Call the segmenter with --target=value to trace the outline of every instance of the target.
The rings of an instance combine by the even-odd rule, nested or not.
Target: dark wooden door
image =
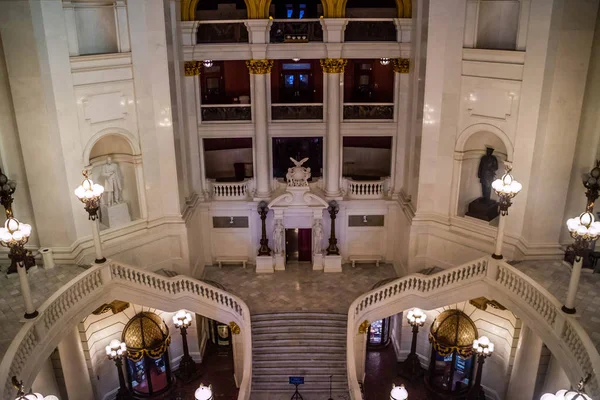
[[[298,64],[284,64],[282,73],[280,86],[281,90],[280,95],[280,101],[283,103],[305,103],[313,101],[314,93],[314,88],[313,75],[311,70],[312,66],[310,63],[302,63]],[[296,69],[299,67],[303,69]]]
[[[298,261],[299,259],[298,236],[299,236],[298,229],[285,229],[285,237],[286,241],[285,245],[286,249],[286,262],[294,261]]]
[[[305,261],[310,262],[312,259],[312,229],[299,229],[298,236],[298,261]]]

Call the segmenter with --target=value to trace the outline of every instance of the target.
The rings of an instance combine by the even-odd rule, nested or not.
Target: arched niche
[[[460,143],[462,147],[454,152],[455,165],[455,169],[458,173],[457,182],[456,214],[463,217],[467,211],[469,203],[482,196],[482,190],[480,181],[478,177],[478,168],[481,157],[486,154],[486,148],[494,148],[493,155],[498,159],[498,169],[496,172],[496,177],[500,177],[504,172],[504,163],[508,158],[509,150],[500,136],[496,133],[486,130],[481,130],[464,137],[464,142]],[[497,196],[492,192],[491,198],[497,201]]]
[[[137,219],[144,218],[146,214],[144,206],[142,161],[138,147],[129,135],[118,132],[108,132],[100,135],[92,140],[86,149],[84,155],[84,162],[87,169],[91,171],[93,181],[105,186],[106,177],[102,176],[102,170],[109,157],[113,163],[118,165],[121,177],[122,185],[122,200],[128,207],[129,212],[132,221]],[[103,203],[106,204],[106,193],[103,197]],[[101,224],[101,227],[105,228],[105,226]]]

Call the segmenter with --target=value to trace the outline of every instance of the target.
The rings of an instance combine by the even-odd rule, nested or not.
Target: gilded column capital
[[[358,328],[358,333],[361,334],[367,334],[369,330],[370,324],[371,323],[367,320],[366,320],[362,322]]]
[[[328,58],[326,59],[321,59],[320,62],[323,72],[328,73],[343,73],[347,64],[347,60],[342,58]]]
[[[230,328],[233,335],[237,335],[240,334],[241,330],[237,323],[232,321],[232,322],[229,323]]]
[[[392,59],[392,64],[394,72],[399,73],[409,73],[410,71],[410,60],[405,58],[394,58],[396,59]]]
[[[246,64],[250,74],[258,74],[256,75],[266,74],[270,73],[273,66],[273,60],[263,59],[254,59],[252,60],[246,60]]]
[[[201,67],[202,63],[199,61],[186,61],[184,64],[185,72],[185,76],[195,76],[200,75],[201,71]]]

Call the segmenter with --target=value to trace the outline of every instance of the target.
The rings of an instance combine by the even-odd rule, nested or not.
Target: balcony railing
[[[197,30],[196,42],[200,44],[213,43],[248,43],[248,31],[243,21],[237,20],[222,20],[214,21],[200,21]]]
[[[319,103],[305,103],[299,104],[272,104],[271,113],[271,119],[274,121],[297,120],[323,120],[323,104]]]
[[[246,179],[239,182],[217,182],[213,180],[208,180],[211,187],[211,195],[214,200],[247,200],[251,194],[253,182],[253,179]]]
[[[319,42],[323,42],[323,32],[320,20],[318,19],[288,19],[284,20],[275,20],[272,25],[270,31],[270,43],[296,43]]]
[[[384,41],[397,41],[397,33],[395,24],[393,19],[362,19],[358,20],[354,19],[350,19],[346,27],[344,35],[344,42],[353,42],[361,41],[365,42]]]
[[[204,122],[218,122],[241,121],[252,121],[251,104],[222,104],[220,105],[201,105],[201,120]]]
[[[345,184],[346,196],[350,199],[383,199],[386,195],[389,189],[389,178],[379,179],[381,180],[363,181],[359,181],[348,178],[344,178]]]
[[[344,120],[394,120],[394,103],[345,103],[343,109],[343,116]]]

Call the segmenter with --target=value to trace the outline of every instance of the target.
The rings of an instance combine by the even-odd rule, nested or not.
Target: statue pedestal
[[[274,268],[273,257],[271,256],[257,256],[256,259],[256,273],[274,273]]]
[[[279,255],[276,254],[275,257],[275,268],[273,268],[277,271],[285,271],[285,257],[283,254]]]
[[[101,206],[101,223],[111,228],[112,228],[124,225],[131,222],[131,218],[128,207],[127,203],[123,202],[118,204],[109,207],[105,205]]]
[[[323,270],[323,255],[321,254],[313,254],[313,270]]]
[[[498,202],[491,200],[487,200],[481,197],[470,203],[468,207],[468,211],[465,215],[482,220],[486,221],[490,221],[494,219],[499,215]]]
[[[341,255],[327,255],[323,257],[324,263],[323,262],[324,268],[324,272],[327,273],[341,273],[342,271],[342,259]]]

